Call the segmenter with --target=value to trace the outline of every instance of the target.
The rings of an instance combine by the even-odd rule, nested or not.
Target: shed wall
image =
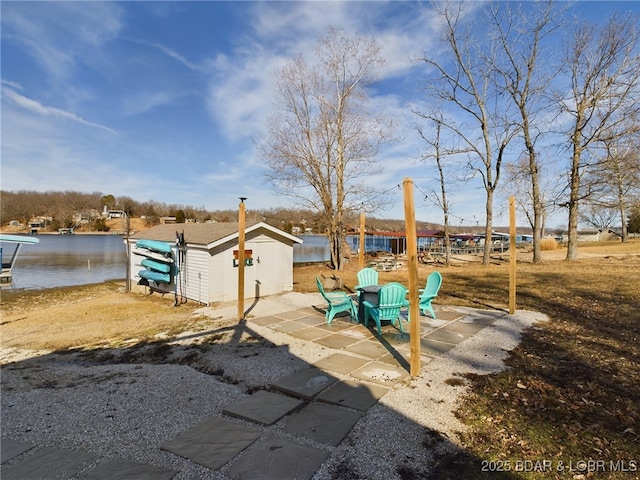
[[[245,299],[251,299],[293,290],[293,250],[292,246],[265,235],[260,235],[245,241],[245,249],[252,250],[253,266],[246,266],[244,271],[245,279],[244,285]],[[237,249],[237,243],[228,244],[216,251],[211,250],[210,269],[211,274],[209,294],[211,302],[223,302],[236,300],[238,291],[238,267],[233,266],[233,251]]]
[[[181,274],[178,279],[180,284],[176,286],[179,295],[185,295],[188,299],[205,304],[210,304],[208,287],[210,275],[209,268],[209,253],[206,249],[201,247],[188,245],[187,248],[185,265],[181,267]]]

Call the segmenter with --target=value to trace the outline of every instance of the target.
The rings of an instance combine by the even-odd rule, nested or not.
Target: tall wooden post
[[[238,320],[240,321],[244,319],[244,299],[245,295],[244,290],[245,282],[244,278],[245,262],[245,202],[244,204],[245,197],[240,197],[238,224],[238,301]]]
[[[509,313],[514,315],[516,308],[516,222],[515,201],[515,197],[511,196],[509,199],[510,219],[510,266],[509,289]]]
[[[420,335],[421,331],[419,311],[418,294],[418,272],[417,249],[417,241],[414,200],[414,189],[412,179],[407,177],[403,181],[404,199],[405,225],[407,244],[407,256],[409,276],[409,300],[410,304],[409,308],[410,330],[410,375],[413,377],[419,375],[421,362],[420,347]]]
[[[359,269],[364,268],[365,244],[365,214],[361,212],[360,216],[359,239]]]
[[[131,291],[131,246],[129,242],[130,232],[130,217],[128,213],[124,212],[126,221],[125,230],[125,236],[127,249],[126,252],[126,286],[125,290],[127,293]]]

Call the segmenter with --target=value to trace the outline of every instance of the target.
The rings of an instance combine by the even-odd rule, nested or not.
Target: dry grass
[[[189,303],[178,308],[173,307],[172,296],[125,294],[123,285],[106,283],[79,287],[69,287],[40,291],[2,292],[2,347],[60,351],[78,348],[90,348],[108,345],[115,347],[153,338],[159,334],[167,334],[187,329],[198,321],[191,316],[198,305]]]
[[[544,238],[540,240],[540,247],[542,251],[555,250],[556,250],[560,248],[560,244],[553,238]]]
[[[559,464],[584,460],[605,461],[606,471],[589,472],[588,478],[639,478],[636,472],[614,472],[612,466],[631,461],[640,469],[640,315],[637,310],[640,303],[640,239],[624,244],[614,242],[579,246],[579,261],[564,262],[565,248],[543,252],[544,263],[535,265],[530,262],[531,254],[519,253],[517,308],[539,311],[549,315],[550,321],[526,332],[521,343],[508,358],[509,370],[495,375],[472,377],[470,391],[457,414],[471,428],[463,437],[466,447],[464,454],[439,458],[439,478],[579,478],[584,472],[558,472]],[[172,298],[122,294],[116,284],[39,292],[2,293],[2,346],[61,349],[93,345],[116,344],[133,339],[149,339],[161,332],[175,332],[191,328],[199,321],[190,316],[196,305],[188,304],[175,309]],[[505,309],[508,302],[508,258],[496,257],[490,266],[483,267],[467,257],[450,267],[438,266],[445,281],[436,303],[499,309]],[[551,461],[554,467],[553,471],[482,473],[481,460],[498,460],[514,467],[518,461]],[[316,292],[315,275],[334,273],[325,266],[314,265],[295,268],[295,291]],[[340,274],[347,288],[356,284],[357,261],[352,261]],[[399,281],[407,285],[407,270],[380,273],[380,282]],[[420,278],[424,280],[434,266],[420,267]]]

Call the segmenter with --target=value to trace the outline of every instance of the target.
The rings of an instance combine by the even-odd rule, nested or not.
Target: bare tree
[[[516,134],[518,128],[512,119],[512,113],[495,88],[496,83],[492,77],[492,66],[496,63],[494,46],[491,41],[487,44],[472,36],[469,29],[464,29],[465,8],[470,7],[470,3],[435,5],[444,23],[444,42],[447,48],[448,57],[441,59],[425,56],[422,60],[436,71],[436,77],[428,80],[427,87],[438,100],[453,107],[456,115],[443,119],[442,125],[465,144],[465,149],[469,151],[469,168],[481,177],[486,194],[485,212],[486,216],[483,264],[487,266],[490,262],[494,196],[500,179],[502,163],[509,144]]]
[[[627,217],[627,210],[640,193],[640,126],[635,120],[623,127],[623,131],[618,134],[612,133],[601,141],[605,152],[602,159],[595,164],[588,176],[587,182],[590,186],[592,194],[588,200],[592,212],[586,217],[601,222],[603,215],[619,219],[621,227],[621,238],[623,243],[628,240]],[[612,226],[613,221],[606,225],[606,227]],[[597,194],[593,195],[594,190]]]
[[[548,110],[549,102],[547,93],[550,83],[559,70],[539,62],[544,41],[562,26],[561,16],[551,0],[543,3],[527,4],[525,12],[518,6],[515,11],[509,3],[501,2],[492,4],[489,10],[492,34],[497,41],[499,53],[493,66],[496,72],[497,88],[507,93],[519,113],[520,130],[525,149],[526,162],[521,162],[520,165],[530,184],[527,190],[532,215],[527,210],[527,215],[533,230],[533,262],[538,264],[541,260],[540,240],[542,235],[544,213],[544,200],[541,188],[540,169],[541,165],[536,141],[548,132],[550,123],[544,114]],[[522,198],[518,202],[523,205]]]
[[[277,80],[276,104],[278,109],[267,122],[268,135],[261,152],[271,170],[266,174],[276,192],[296,198],[302,206],[318,212],[326,223],[330,248],[331,266],[339,271],[342,266],[343,233],[345,213],[353,209],[372,211],[378,207],[373,190],[364,184],[366,177],[378,171],[374,158],[381,144],[389,140],[390,125],[381,114],[374,115],[367,111],[368,100],[366,88],[373,80],[372,76],[376,68],[383,64],[380,49],[374,41],[361,36],[348,37],[341,30],[330,28],[320,38],[316,48],[316,63],[309,65],[301,55],[293,60],[280,71]]]
[[[570,118],[570,127],[567,133],[571,148],[571,156],[568,187],[569,197],[566,203],[568,210],[568,246],[566,260],[575,260],[577,256],[577,231],[579,216],[579,203],[583,197],[582,178],[597,156],[594,151],[600,142],[625,121],[622,111],[628,111],[630,105],[640,106],[639,96],[640,64],[638,53],[639,38],[637,25],[638,18],[631,15],[613,15],[601,29],[593,25],[584,24],[577,27],[567,49],[564,62],[570,84],[568,93],[561,98],[562,112]]]
[[[525,217],[533,232],[536,224],[533,207],[534,202],[533,187],[531,179],[530,159],[525,155],[516,162],[510,163],[505,167],[505,184],[508,186],[506,190],[507,196],[514,196],[516,200],[516,206],[518,210]],[[537,175],[538,197],[540,204],[538,223],[541,239],[546,233],[548,215],[552,213],[554,208],[553,199],[553,193],[557,188],[557,180],[552,173],[545,175],[539,170]]]
[[[594,203],[586,204],[586,208],[581,209],[580,216],[580,221],[599,229],[607,229],[613,226],[617,216],[617,212],[613,209],[600,205]]]
[[[451,177],[445,173],[444,162],[444,158],[449,155],[455,155],[461,153],[458,149],[443,145],[442,133],[443,121],[442,113],[438,112],[431,115],[426,115],[414,110],[418,116],[432,123],[434,131],[425,130],[421,125],[417,127],[419,135],[427,144],[431,148],[423,156],[423,161],[435,161],[438,172],[439,190],[432,189],[427,194],[427,198],[443,212],[443,227],[445,247],[445,262],[446,266],[450,265],[451,250],[450,235],[451,231],[449,218],[450,214],[450,206],[447,197],[447,180]]]
[[[20,221],[26,223],[31,217],[31,207],[26,208],[23,201],[21,202],[20,194],[15,192],[0,190],[0,225],[3,225],[13,220]]]

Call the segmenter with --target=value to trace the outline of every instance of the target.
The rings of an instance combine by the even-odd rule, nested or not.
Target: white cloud
[[[309,50],[316,40],[316,36],[329,26],[344,27],[352,24],[354,20],[348,13],[350,8],[348,2],[263,2],[256,5],[252,12],[252,22],[257,38],[264,43],[276,41],[272,46],[283,50],[283,53],[296,54],[303,50]]]
[[[22,90],[23,88],[19,83],[8,80],[3,78],[1,81],[1,84],[4,85],[8,86],[14,89],[15,90]]]
[[[291,2],[287,3],[259,3],[250,13],[255,36],[251,38],[245,35],[236,50],[228,55],[219,55],[214,62],[215,72],[212,76],[207,103],[210,112],[231,139],[256,138],[263,130],[265,121],[273,107],[271,100],[274,90],[273,79],[278,70],[289,60],[300,54],[311,60],[318,35],[331,26],[343,28],[346,32],[367,34],[374,33],[373,25],[367,23],[385,22],[379,16],[383,10],[375,8],[375,4],[332,2]],[[430,36],[429,25],[433,23],[427,9],[421,5],[417,8],[412,5],[403,4],[397,8],[407,10],[399,23],[376,33],[376,39],[383,49],[388,64],[380,72],[383,77],[398,77],[411,68],[411,58],[416,56],[423,43],[414,40]]]
[[[212,62],[208,61],[200,63],[195,63],[189,60],[177,52],[166,46],[159,43],[149,42],[142,40],[133,40],[137,43],[155,48],[164,54],[182,64],[192,71],[203,73],[207,73],[211,71],[213,67]]]
[[[17,105],[24,109],[41,116],[58,118],[68,120],[92,127],[101,129],[113,134],[116,135],[116,132],[110,128],[96,123],[91,122],[81,117],[74,113],[53,107],[43,105],[39,102],[26,97],[19,94],[10,88],[4,87],[1,94],[11,100]]]
[[[183,97],[189,94],[189,92],[154,92],[144,91],[139,93],[130,95],[124,99],[121,113],[125,116],[134,116],[143,114],[162,106],[170,104]]]
[[[255,138],[263,128],[271,107],[271,100],[273,92],[272,81],[272,73],[281,60],[268,51],[257,46],[244,56],[238,55],[232,63],[229,57],[219,56],[216,60],[216,71],[210,83],[207,104],[209,111],[218,122],[228,137],[232,140]]]
[[[107,136],[97,129],[87,129],[76,123],[51,122],[46,116],[36,115],[12,102],[3,103],[2,188],[8,190],[36,190],[41,191],[54,190],[99,191],[116,195],[126,195],[141,200],[150,199],[170,201],[165,192],[172,192],[175,188],[173,178],[167,178],[164,171],[149,169],[150,161],[141,161],[137,151],[121,137]]]

